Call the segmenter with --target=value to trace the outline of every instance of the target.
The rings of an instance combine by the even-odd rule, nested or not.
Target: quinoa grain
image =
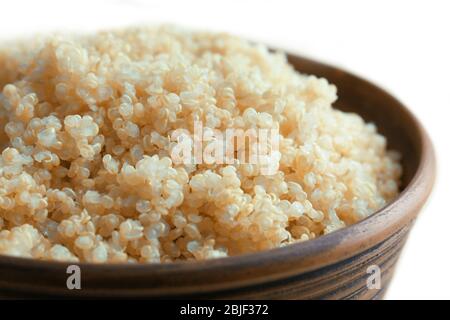
[[[386,150],[386,139],[377,133],[374,125],[365,123],[358,115],[345,113],[332,108],[332,103],[338,98],[336,88],[326,80],[298,73],[287,63],[285,55],[228,35],[186,31],[171,27],[129,29],[80,37],[58,36],[39,40],[32,44],[10,45],[0,49],[0,65],[8,66],[0,71],[0,116],[2,152],[0,158],[0,254],[39,259],[101,263],[152,263],[216,258],[265,250],[312,239],[356,222],[372,213],[397,195],[401,170],[398,153]],[[280,168],[274,175],[259,175],[258,165],[241,163],[231,164],[175,164],[169,157],[175,142],[170,139],[172,131],[182,128],[192,133],[193,120],[200,120],[208,127],[223,131],[229,128],[278,128],[280,133]]]

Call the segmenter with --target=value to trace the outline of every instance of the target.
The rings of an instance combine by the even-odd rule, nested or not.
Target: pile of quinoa
[[[386,138],[378,134],[374,124],[364,122],[360,116],[335,110],[332,105],[337,98],[337,88],[323,79],[298,73],[288,64],[284,53],[270,53],[267,48],[229,35],[187,31],[173,27],[137,28],[79,36],[53,36],[32,41],[4,45],[0,50],[0,254],[47,260],[104,263],[155,263],[182,260],[200,260],[261,251],[315,238],[349,225],[368,216],[397,195],[401,170],[398,153],[386,150]],[[204,122],[204,126],[221,130],[229,128],[275,128],[279,131],[280,167],[273,175],[260,175],[257,164],[238,163],[230,164],[175,164],[169,156],[177,141],[171,140],[171,133],[180,127],[191,131],[195,120]]]

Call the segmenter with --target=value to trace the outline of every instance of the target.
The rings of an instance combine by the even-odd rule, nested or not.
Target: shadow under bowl
[[[431,191],[435,175],[435,161],[433,148],[428,136],[416,118],[397,100],[385,91],[365,80],[340,69],[290,54],[289,61],[300,72],[324,77],[337,86],[339,98],[334,107],[361,115],[367,121],[374,122],[381,133],[387,136],[389,148],[401,151],[403,169],[402,192],[394,201],[367,218],[353,225],[313,240],[263,252],[207,261],[148,265],[113,265],[109,264],[99,265],[81,263],[81,290],[68,290],[66,284],[68,275],[66,271],[68,264],[11,257],[0,256],[0,297],[67,297],[190,298],[273,299],[376,299],[382,297],[391,279],[396,262],[416,217]],[[379,266],[381,273],[381,289],[371,289],[367,288],[368,268],[373,265]]]

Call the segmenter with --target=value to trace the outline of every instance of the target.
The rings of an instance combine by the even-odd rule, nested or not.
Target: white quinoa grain
[[[397,195],[401,170],[399,153],[386,150],[386,139],[378,133],[374,124],[366,124],[358,115],[341,112],[331,106],[337,98],[336,88],[324,79],[298,73],[287,63],[286,56],[229,35],[187,31],[173,27],[129,29],[80,37],[56,36],[25,44],[10,44],[0,48],[0,115],[2,152],[0,158],[0,254],[40,259],[102,263],[154,263],[181,260],[202,260],[265,250],[312,239],[356,222],[368,216]],[[182,128],[193,134],[193,120],[203,121],[204,126],[224,132],[229,128],[279,128],[280,166],[275,175],[261,176],[258,164],[175,164],[169,156],[176,143],[170,138],[175,129]],[[193,141],[186,133],[177,142],[187,146]]]

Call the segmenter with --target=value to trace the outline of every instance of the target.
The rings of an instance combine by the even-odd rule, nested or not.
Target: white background
[[[450,1],[384,1],[292,1],[252,1],[248,0],[196,1],[192,0],[178,1],[169,0],[159,1],[129,0],[95,1],[55,1],[41,0],[35,1],[15,0],[2,2],[0,9],[0,39],[32,34],[36,32],[69,30],[74,31],[88,31],[100,28],[124,26],[134,24],[167,22],[197,28],[230,32],[306,55],[342,67],[367,78],[387,89],[412,109],[428,130],[434,142],[438,158],[438,176],[433,195],[419,218],[406,246],[386,299],[450,299],[450,214],[448,206],[450,182],[450,13]]]

